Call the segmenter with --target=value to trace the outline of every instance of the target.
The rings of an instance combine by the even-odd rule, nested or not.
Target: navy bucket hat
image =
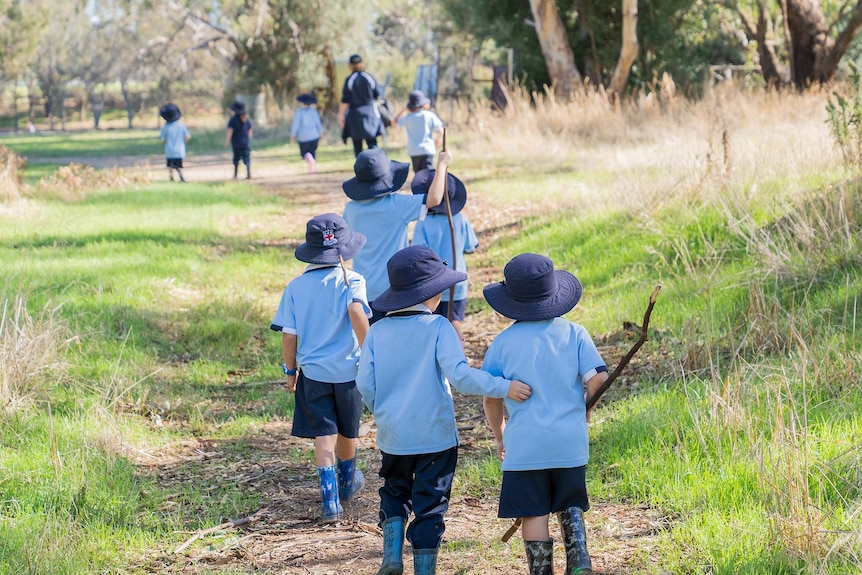
[[[550,319],[561,316],[575,307],[582,296],[582,285],[574,275],[565,271],[555,271],[552,261],[547,257],[530,253],[524,253],[513,258],[504,268],[505,281],[484,286],[483,294],[486,300],[493,309],[508,318],[521,321],[537,321]]]
[[[236,101],[231,103],[229,107],[234,113],[238,114],[242,114],[246,113],[246,104],[241,101]]]
[[[302,104],[306,105],[317,104],[317,99],[313,93],[307,92],[308,93],[303,93],[296,97],[296,101]]]
[[[159,112],[161,117],[167,122],[173,122],[177,120],[181,117],[181,112],[179,108],[175,104],[171,103],[167,103],[161,107]]]
[[[362,152],[357,156],[354,166],[355,177],[343,182],[342,186],[346,195],[353,200],[366,200],[399,190],[406,181],[410,165],[406,163],[391,161],[381,148],[373,148]]]
[[[390,288],[385,291],[372,302],[372,308],[382,312],[389,312],[409,307],[423,302],[453,286],[467,279],[467,274],[449,269],[434,251],[425,246],[415,245],[403,249],[395,253],[386,264],[390,284]]]
[[[462,181],[451,174],[447,174],[447,188],[452,214],[455,215],[463,209],[466,203],[467,199],[466,187]],[[427,194],[433,181],[436,170],[426,169],[421,170],[415,174],[411,184],[411,190],[413,194]],[[428,212],[434,214],[446,214],[445,200],[436,206],[428,209]]]
[[[295,257],[301,261],[313,264],[331,264],[335,265],[340,263],[340,257],[346,260],[351,258],[366,244],[366,236],[360,233],[351,231],[341,216],[333,213],[328,213],[316,216],[307,222],[306,241],[295,249]]]
[[[415,90],[409,93],[407,107],[410,110],[415,110],[423,107],[426,105],[430,105],[430,99],[425,95],[423,91],[419,90]]]
[[[359,64],[363,62],[362,56],[358,54],[354,54],[349,57],[349,64]]]

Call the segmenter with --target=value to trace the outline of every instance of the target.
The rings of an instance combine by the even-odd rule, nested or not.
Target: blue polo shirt
[[[161,129],[160,134],[160,138],[165,144],[165,157],[168,159],[181,159],[186,157],[186,149],[185,138],[190,135],[188,130],[185,125],[178,121],[174,121],[165,124]]]
[[[370,318],[371,312],[367,302],[364,277],[348,269],[349,286],[345,285],[342,269],[338,266],[324,266],[310,265],[302,275],[292,280],[285,289],[271,326],[272,330],[298,335],[297,363],[308,378],[325,383],[343,383],[355,380],[360,348],[348,316],[348,305],[354,302],[360,302]]]
[[[444,124],[436,114],[428,110],[419,110],[405,115],[397,120],[397,125],[402,126],[407,130],[407,152],[409,156],[419,156],[432,155],[436,154],[436,146],[433,139],[433,134],[434,130],[443,128]]]
[[[424,217],[427,211],[424,204],[426,196],[400,193],[393,193],[366,200],[348,201],[344,210],[343,217],[350,229],[365,235],[367,239],[365,246],[353,257],[353,268],[366,279],[368,300],[372,302],[384,291],[389,288],[387,262],[396,252],[408,246],[408,224]]]
[[[468,366],[457,332],[443,316],[433,315],[422,305],[409,308],[419,314],[401,317],[388,316],[372,325],[363,345],[356,383],[365,404],[373,414],[377,427],[377,445],[382,452],[394,455],[410,455],[436,453],[458,445],[458,435],[450,384],[462,392],[499,398],[507,395],[511,382]]]
[[[504,430],[505,458],[502,463],[503,471],[518,471],[578,467],[587,464],[589,457],[587,426],[583,382],[589,380],[600,371],[606,371],[606,366],[587,331],[581,326],[558,317],[550,320],[516,322],[498,335],[487,351],[482,369],[493,375],[519,380],[531,386],[532,394],[528,401],[519,403],[506,399],[505,404],[509,417]]]
[[[448,222],[448,217],[444,214],[429,213],[425,219],[416,224],[413,235],[413,245],[423,245],[429,247],[444,261],[451,267],[452,257],[452,242]],[[478,239],[472,227],[462,211],[453,216],[453,220],[455,235],[455,244],[457,252],[456,265],[456,271],[467,272],[465,253],[473,253],[478,245]],[[466,280],[455,285],[454,301],[465,300],[468,294],[468,283]],[[442,301],[449,301],[449,290],[445,290],[442,295]]]
[[[231,144],[233,148],[239,149],[250,148],[251,144],[250,132],[253,130],[253,125],[250,119],[246,119],[244,123],[238,114],[234,114],[230,119],[227,127],[233,130],[231,137]]]
[[[290,136],[295,138],[297,142],[308,142],[320,139],[322,132],[322,125],[320,116],[318,110],[310,106],[304,106],[297,109],[291,124]]]

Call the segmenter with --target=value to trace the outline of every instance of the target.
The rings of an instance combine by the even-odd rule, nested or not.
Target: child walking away
[[[160,115],[166,122],[160,132],[160,138],[165,150],[166,162],[170,180],[174,182],[174,170],[177,171],[180,181],[185,183],[183,172],[183,160],[186,155],[186,144],[191,138],[189,131],[184,124],[180,122],[181,111],[174,103],[168,103],[160,108]]]
[[[430,101],[421,90],[415,90],[409,94],[408,103],[404,109],[396,115],[395,120],[396,124],[405,128],[407,132],[407,151],[411,159],[414,173],[426,168],[432,169],[437,146],[442,134],[444,125],[438,116],[430,110]]]
[[[234,168],[233,179],[237,179],[238,171],[238,166],[241,160],[246,168],[247,175],[245,179],[251,179],[250,161],[251,143],[253,136],[253,125],[246,110],[246,106],[244,102],[236,101],[229,105],[234,114],[230,119],[227,128],[225,143],[226,148],[229,144],[233,151],[233,166]]]
[[[308,163],[308,174],[316,174],[316,152],[322,133],[322,125],[320,116],[316,107],[317,100],[313,93],[304,93],[295,98],[302,106],[296,112],[292,121],[290,133],[290,141],[299,143],[300,156]]]
[[[416,224],[413,235],[413,245],[425,245],[437,253],[443,261],[448,262],[451,267],[454,260],[456,270],[466,273],[467,269],[464,253],[473,253],[478,245],[478,239],[469,221],[462,212],[467,200],[466,188],[461,180],[449,173],[447,187],[451,211],[453,215],[455,252],[453,261],[452,239],[444,202],[428,211],[427,217]],[[434,312],[448,318],[449,306],[452,306],[452,323],[461,341],[464,341],[462,326],[465,316],[468,285],[465,280],[455,286],[453,303],[449,301],[450,294],[448,290],[443,292],[441,304]],[[434,171],[425,169],[417,172],[411,184],[411,188],[414,194],[427,194],[434,175]]]
[[[355,258],[354,269],[366,278],[368,298],[371,303],[389,287],[386,268],[388,260],[399,250],[408,246],[408,226],[410,222],[424,219],[428,209],[439,205],[443,198],[445,178],[452,156],[450,151],[441,153],[436,171],[426,196],[394,193],[401,189],[408,175],[409,164],[391,161],[382,149],[374,148],[360,153],[354,164],[355,177],[342,183],[343,190],[350,199],[344,208],[344,218],[350,228],[365,235],[368,239],[367,245]],[[382,314],[372,306],[374,313],[371,324],[381,318]]]
[[[469,367],[454,329],[447,320],[430,312],[439,305],[441,292],[467,278],[465,274],[449,269],[432,250],[424,246],[411,246],[396,253],[387,264],[390,287],[375,300],[374,306],[387,316],[371,327],[362,348],[357,384],[365,404],[373,414],[378,428],[377,444],[382,454],[381,476],[385,483],[379,491],[381,500],[379,518],[384,540],[383,559],[378,575],[400,575],[403,571],[403,549],[404,529],[411,511],[415,516],[405,533],[413,548],[414,574],[435,575],[438,549],[445,528],[444,515],[447,510],[457,458],[458,435],[450,384],[463,392],[522,401],[530,397],[530,387],[518,381],[512,381]]]
[[[552,542],[549,533],[549,513],[558,513],[566,554],[566,574],[591,573],[591,561],[587,549],[583,512],[589,509],[585,477],[586,465],[589,457],[585,387],[592,395],[608,377],[606,366],[586,329],[560,317],[575,307],[582,295],[582,286],[575,276],[565,271],[555,271],[551,260],[541,255],[527,253],[516,256],[504,268],[505,282],[486,285],[484,295],[491,308],[516,322],[499,334],[486,353],[483,369],[492,375],[521,380],[529,384],[533,392],[529,403],[504,402],[510,419],[505,422],[503,400],[487,396],[484,401],[485,412],[496,441],[498,454],[502,461],[503,476],[498,515],[504,518],[522,518],[522,531],[531,575],[552,575]]]
[[[356,442],[363,402],[355,384],[360,347],[365,337],[371,312],[366,299],[364,278],[357,273],[346,269],[344,261],[354,256],[365,245],[366,237],[350,230],[338,214],[327,213],[313,218],[307,223],[306,241],[295,250],[295,258],[309,264],[302,275],[291,281],[284,291],[270,329],[281,332],[284,361],[282,365],[289,389],[296,394],[292,436],[314,438],[316,463],[322,500],[321,521],[328,523],[339,521],[343,511],[341,503],[350,500],[364,483],[364,476],[356,466]]]

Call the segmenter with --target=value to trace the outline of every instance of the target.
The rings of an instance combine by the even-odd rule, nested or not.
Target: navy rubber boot
[[[438,549],[413,549],[414,569],[414,575],[436,575],[436,568]]]
[[[320,487],[322,503],[321,518],[322,523],[332,523],[336,522],[341,518],[343,511],[339,498],[339,493],[335,466],[330,466],[326,467],[318,467],[317,470],[320,481]]]
[[[358,468],[356,464],[357,459],[354,455],[353,459],[343,461],[339,460],[337,464],[337,469],[339,492],[340,499],[345,502],[350,501],[353,497],[363,486],[365,481],[363,473]]]
[[[566,552],[566,575],[593,574],[591,560],[587,549],[585,524],[582,510],[577,507],[571,507],[558,514]]]
[[[553,540],[545,541],[524,541],[530,575],[553,575]]]
[[[382,564],[376,575],[402,575],[403,571],[403,548],[405,524],[405,519],[401,517],[395,517],[384,520],[381,525],[383,532],[384,543]]]

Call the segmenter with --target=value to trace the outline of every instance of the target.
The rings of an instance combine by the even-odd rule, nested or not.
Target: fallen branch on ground
[[[229,520],[219,525],[206,529],[198,531],[183,543],[173,550],[174,554],[178,554],[185,550],[193,543],[202,537],[223,530],[241,527],[252,523],[258,520],[261,514],[270,509],[266,507],[249,516],[233,520]]]

